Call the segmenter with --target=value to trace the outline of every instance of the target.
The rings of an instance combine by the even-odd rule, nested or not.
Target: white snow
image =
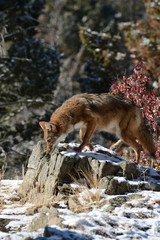
[[[105,195],[102,189],[100,195],[106,200],[105,204],[100,207],[93,203],[92,209],[85,212],[75,213],[67,209],[66,205],[61,201],[59,211],[63,220],[62,224],[67,227],[62,229],[56,226],[52,226],[54,233],[57,228],[57,234],[63,234],[60,236],[56,235],[56,239],[61,239],[66,236],[72,231],[72,234],[79,234],[82,238],[76,238],[83,240],[83,234],[87,236],[92,236],[93,240],[108,239],[112,238],[117,240],[141,239],[157,240],[160,239],[160,192],[144,191],[137,192],[135,197],[128,198],[125,203],[115,207],[112,212],[106,211],[110,204],[110,200],[120,196],[111,196]],[[20,240],[29,237],[34,238],[42,236],[44,229],[40,229],[34,232],[25,232],[29,224],[37,214],[30,216],[26,216],[25,213],[26,209],[31,205],[25,203],[24,205],[12,203],[11,202],[3,205],[0,215],[0,219],[7,219],[11,221],[6,225],[7,232],[0,232],[0,239],[5,240],[9,235],[11,240]],[[9,199],[21,183],[21,181],[9,180],[3,180],[1,183],[1,191],[0,198],[5,195],[5,198]],[[132,196],[132,192],[121,196]],[[117,177],[120,182],[126,179]],[[94,194],[96,189],[89,190]],[[81,193],[81,197],[83,198],[83,193]],[[87,193],[83,192],[85,196]],[[19,232],[18,229],[22,229]]]
[[[62,151],[61,154],[65,154],[64,155],[72,158],[78,154],[78,157],[82,158],[85,157],[91,157],[95,159],[98,159],[100,162],[105,161],[111,161],[113,165],[114,164],[121,162],[119,161],[124,161],[124,159],[123,159],[117,155],[114,151],[111,150],[106,148],[99,145],[95,145],[92,151],[89,151],[87,147],[86,147],[81,151],[83,152],[76,152],[73,150],[74,148],[79,146],[79,144],[73,143],[69,143],[68,145],[69,149],[66,151]],[[61,147],[65,145],[60,143],[58,146]],[[100,155],[99,153],[96,153],[100,151]],[[108,152],[108,156],[107,154]]]

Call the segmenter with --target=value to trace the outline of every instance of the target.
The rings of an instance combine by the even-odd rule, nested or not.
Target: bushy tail
[[[155,146],[153,140],[152,134],[149,131],[144,123],[144,121],[145,120],[141,119],[141,123],[138,129],[137,136],[138,140],[139,140],[145,152],[147,153],[154,158],[155,158],[155,153],[156,151]]]

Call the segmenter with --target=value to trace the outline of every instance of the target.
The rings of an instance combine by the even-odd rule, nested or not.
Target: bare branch
[[[32,59],[25,58],[13,57],[0,56],[0,59],[5,60],[14,60],[26,62],[32,62]]]
[[[9,146],[8,146],[1,144],[0,143],[0,147],[3,153],[5,153],[5,159],[6,161],[6,153],[7,151],[11,151],[22,156],[26,156],[25,155],[24,153],[21,153],[15,150]],[[5,165],[5,161],[4,162]]]
[[[28,99],[30,100],[22,100],[18,101],[10,102],[1,103],[0,106],[0,107],[4,106],[13,105],[26,103],[27,104],[31,104],[29,103],[36,104],[47,104],[52,105],[56,107],[58,107],[55,103],[39,100],[32,100]]]

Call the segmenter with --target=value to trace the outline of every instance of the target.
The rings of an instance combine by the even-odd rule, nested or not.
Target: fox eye
[[[51,142],[51,138],[48,138],[47,141],[48,142],[50,143]]]

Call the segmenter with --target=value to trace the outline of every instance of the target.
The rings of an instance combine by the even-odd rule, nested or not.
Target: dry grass
[[[3,180],[4,179],[5,171],[5,165],[3,164],[0,170],[0,180]]]
[[[91,172],[92,171],[87,172],[83,172],[83,170],[78,178],[71,176],[74,182],[74,184],[72,184],[72,193],[73,197],[71,198],[74,203],[74,204],[71,205],[73,206],[71,210],[75,212],[81,212],[88,211],[94,208],[97,208],[107,203],[103,196],[102,191],[103,190],[99,189],[99,180],[100,180],[96,174]],[[70,208],[70,203],[69,206]]]
[[[60,207],[59,205],[59,201],[64,201],[68,203],[69,209],[70,209],[75,212],[83,212],[91,210],[89,209],[97,208],[102,205],[106,204],[106,200],[104,198],[102,194],[102,190],[100,189],[99,188],[99,179],[96,174],[92,173],[91,171],[87,172],[81,171],[81,172],[76,174],[77,176],[78,177],[72,176],[74,175],[69,174],[73,182],[71,185],[71,189],[65,197],[65,200],[63,198],[60,200],[54,195],[52,196],[42,191],[37,191],[34,186],[30,187],[32,188],[29,192],[27,196],[27,201],[28,201],[34,204],[28,208],[28,213],[29,211],[32,215],[32,212],[37,212],[38,210],[44,206],[49,207],[47,208],[54,207]],[[72,207],[70,207],[71,202],[72,200]]]
[[[0,180],[3,180],[4,178],[6,168],[4,167],[6,167],[6,163],[7,155],[5,154],[4,158],[2,160],[3,163],[1,168],[0,171]]]

